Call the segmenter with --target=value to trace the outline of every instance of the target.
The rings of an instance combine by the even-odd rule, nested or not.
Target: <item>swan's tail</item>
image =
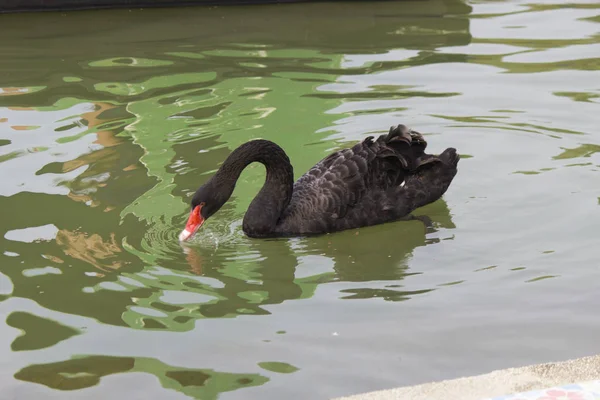
[[[378,140],[402,162],[404,169],[404,180],[399,190],[411,198],[415,208],[428,204],[440,198],[446,191],[457,173],[457,167],[460,157],[455,148],[448,148],[438,155],[434,155],[425,153],[427,143],[421,134],[402,125],[392,127],[387,135],[382,135]]]
[[[438,158],[447,165],[456,168],[458,163],[460,159],[460,156],[455,148],[449,148],[444,151],[444,152],[440,154]]]
[[[457,167],[460,157],[455,148],[448,148],[438,156],[430,155],[426,155],[422,157],[418,167],[413,174],[408,174],[407,179],[406,188],[414,194],[414,207],[417,208],[433,202],[442,197],[449,187],[457,173]]]

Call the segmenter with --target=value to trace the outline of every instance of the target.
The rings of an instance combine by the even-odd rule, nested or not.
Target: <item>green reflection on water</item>
[[[3,227],[11,239],[0,239],[0,262],[13,290],[2,298],[27,298],[48,309],[92,318],[104,324],[140,330],[182,332],[193,330],[199,320],[272,314],[274,305],[312,297],[320,284],[345,281],[355,285],[338,297],[404,299],[429,291],[404,291],[400,282],[407,274],[407,261],[414,249],[432,242],[425,233],[454,226],[443,200],[422,211],[432,215],[433,224],[426,228],[419,220],[385,227],[368,231],[293,240],[252,241],[244,237],[238,223],[264,180],[264,168],[255,165],[244,172],[230,203],[208,223],[197,244],[184,250],[175,241],[188,207],[188,196],[213,173],[234,148],[257,136],[275,141],[287,151],[298,175],[345,142],[331,137],[339,116],[329,111],[350,100],[453,96],[457,93],[430,93],[407,84],[374,86],[372,90],[343,95],[322,89],[347,73],[365,75],[387,69],[461,60],[465,57],[416,53],[402,61],[346,66],[345,54],[383,53],[398,46],[423,51],[449,44],[462,45],[469,43],[468,20],[444,16],[467,14],[471,8],[456,0],[428,2],[327,5],[332,16],[324,18],[321,8],[307,5],[301,15],[280,8],[164,10],[140,13],[115,12],[67,14],[56,22],[57,15],[15,15],[3,20],[7,41],[0,44],[3,57],[0,64],[6,78],[0,104],[0,117],[9,135],[0,143],[7,148],[3,165],[30,154],[12,142],[19,139],[10,127],[18,124],[21,133],[38,126],[45,132],[29,138],[28,146],[46,150],[27,169],[37,180],[25,189],[11,186],[9,194],[0,196],[0,210],[16,210],[3,218]],[[15,378],[61,390],[75,390],[97,385],[102,377],[123,372],[146,372],[158,377],[162,386],[196,398],[215,398],[222,392],[263,384],[269,379],[257,374],[234,374],[172,367],[150,357],[66,356],[64,361],[29,365],[16,373]],[[13,350],[36,350],[60,343],[68,348],[69,338],[80,332],[61,323],[24,312],[14,312],[6,323],[24,332],[13,341]],[[267,371],[289,375],[299,368],[281,360],[254,363]],[[44,27],[43,49],[18,29],[23,24]],[[372,291],[371,280],[396,282],[385,290]],[[223,17],[237,22],[237,34],[221,22]],[[374,256],[369,250],[374,242],[387,250]],[[35,269],[62,273],[25,274],[21,271]],[[99,17],[111,21],[111,29],[95,23]]]
[[[7,325],[17,328],[23,331],[22,335],[15,339],[11,345],[11,349],[15,351],[34,350],[52,346],[59,342],[69,338],[80,333],[80,332],[72,328],[64,326],[54,321],[31,314],[23,312],[13,312],[7,317],[6,321]]]
[[[140,372],[155,375],[164,389],[175,390],[193,398],[202,399],[217,399],[220,393],[247,387],[262,385],[268,381],[266,377],[256,374],[238,374],[219,372],[211,370],[204,370],[181,368],[171,366],[154,359],[146,358],[98,356],[90,355],[56,363],[32,365],[24,368],[15,374],[15,379],[41,384],[51,388],[66,391],[82,389],[93,386],[99,383],[101,378],[110,375],[128,372]]]

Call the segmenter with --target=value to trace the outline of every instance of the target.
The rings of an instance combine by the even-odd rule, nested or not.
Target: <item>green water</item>
[[[598,260],[600,137],[600,6],[596,1],[550,2],[515,1],[466,3],[457,0],[111,11],[0,16],[0,382],[2,398],[317,399],[486,372],[493,369],[597,354]],[[401,122],[425,134],[433,152],[453,145],[463,156],[456,179],[443,199],[415,212],[433,220],[429,229],[418,221],[394,223],[319,237],[264,241],[247,239],[241,231],[242,215],[264,180],[264,167],[255,164],[244,172],[231,201],[205,225],[192,246],[181,248],[176,239],[186,219],[190,194],[211,175],[234,148],[252,138],[273,139],[288,152],[297,176],[331,152],[382,132]]]

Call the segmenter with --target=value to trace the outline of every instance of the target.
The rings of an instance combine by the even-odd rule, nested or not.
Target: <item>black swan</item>
[[[266,183],[251,203],[243,219],[243,230],[247,236],[261,238],[321,234],[379,224],[396,220],[406,216],[415,209],[438,200],[447,190],[457,172],[459,156],[454,148],[448,148],[438,156],[425,154],[427,144],[422,135],[401,125],[390,128],[388,135],[381,135],[376,141],[372,135],[351,148],[335,152],[318,163],[294,183],[293,168],[286,153],[276,144],[267,140],[253,140],[242,145],[232,152],[213,177],[196,191],[191,202],[191,212],[186,226],[178,238],[182,241],[190,239],[208,218],[220,209],[230,197],[242,170],[252,162],[260,162],[266,166]]]

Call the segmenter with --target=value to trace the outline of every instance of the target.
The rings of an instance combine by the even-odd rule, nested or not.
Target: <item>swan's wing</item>
[[[353,147],[336,152],[319,162],[296,182],[290,209],[297,215],[307,219],[322,218],[337,219],[342,218],[367,195],[371,195],[375,192],[384,192],[391,188],[400,186],[404,181],[405,175],[418,168],[422,162],[429,162],[429,158],[424,152],[426,144],[421,135],[401,126],[391,128],[389,134],[380,136],[376,141],[372,136],[367,138]]]

